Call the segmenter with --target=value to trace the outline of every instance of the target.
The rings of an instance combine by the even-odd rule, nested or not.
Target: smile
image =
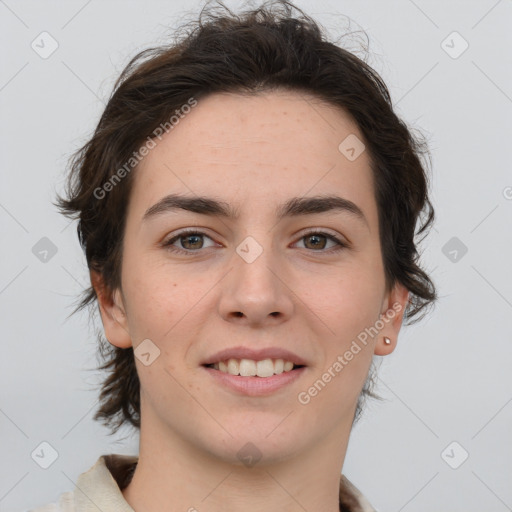
[[[238,359],[230,358],[230,359],[211,364],[207,366],[228,374],[236,376],[248,377],[255,376],[265,378],[291,371],[296,368],[302,367],[302,365],[296,365],[290,361],[282,359],[272,359],[268,358],[263,360],[257,361],[249,359]]]
[[[274,360],[269,359],[258,361],[244,359],[240,360],[230,359],[229,360],[202,366],[208,373],[215,384],[241,395],[252,396],[262,396],[269,395],[289,385],[299,378],[306,370],[305,366],[294,365],[292,362],[280,359]]]

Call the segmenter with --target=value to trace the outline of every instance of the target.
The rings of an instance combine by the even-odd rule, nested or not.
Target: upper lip
[[[256,350],[248,347],[238,346],[239,347],[228,348],[220,351],[210,356],[201,363],[203,365],[207,365],[216,363],[230,359],[246,359],[259,361],[266,359],[282,359],[286,361],[290,361],[296,365],[306,366],[306,361],[296,354],[288,350],[277,347],[272,347]]]

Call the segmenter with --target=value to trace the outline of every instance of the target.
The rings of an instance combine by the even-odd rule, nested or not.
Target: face
[[[112,302],[102,300],[101,311],[107,338],[114,346],[139,348],[150,355],[135,359],[141,385],[142,423],[213,456],[228,461],[236,461],[238,450],[250,440],[266,461],[282,459],[338,438],[351,427],[358,396],[366,379],[373,354],[385,355],[393,350],[408,292],[398,286],[386,293],[378,226],[378,214],[369,156],[365,150],[355,160],[347,158],[338,147],[349,134],[364,139],[349,115],[312,97],[290,92],[272,92],[250,97],[218,93],[202,100],[152,149],[135,171],[124,238],[121,289],[115,291]],[[266,377],[233,377],[203,364],[214,361],[217,352],[237,348],[255,351],[272,348],[290,351],[304,366],[271,378],[277,387],[264,382]],[[214,208],[192,211],[164,198],[172,194],[195,200],[200,196],[220,203],[231,215],[213,214]],[[392,310],[393,314],[376,336],[360,335]],[[327,196],[342,198],[337,207],[321,199]],[[384,335],[394,342],[388,347],[381,342]],[[313,197],[320,199],[315,205],[305,203]],[[296,197],[295,208],[284,209]],[[322,385],[310,390],[320,378]]]

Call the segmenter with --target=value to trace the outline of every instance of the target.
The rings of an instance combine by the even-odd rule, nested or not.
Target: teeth
[[[230,359],[226,361],[221,361],[213,365],[214,368],[224,373],[228,373],[232,375],[248,376],[269,377],[275,374],[291,371],[295,365],[290,361],[285,361],[282,359],[275,359],[277,360],[268,359],[257,361],[246,359],[236,360],[238,359]]]

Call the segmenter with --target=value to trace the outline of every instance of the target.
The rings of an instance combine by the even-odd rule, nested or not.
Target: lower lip
[[[208,367],[203,367],[216,381],[225,386],[244,395],[251,396],[263,396],[268,395],[290,384],[298,379],[305,371],[307,367],[302,367],[286,372],[268,377],[260,377],[252,376],[250,377],[236,376]]]

